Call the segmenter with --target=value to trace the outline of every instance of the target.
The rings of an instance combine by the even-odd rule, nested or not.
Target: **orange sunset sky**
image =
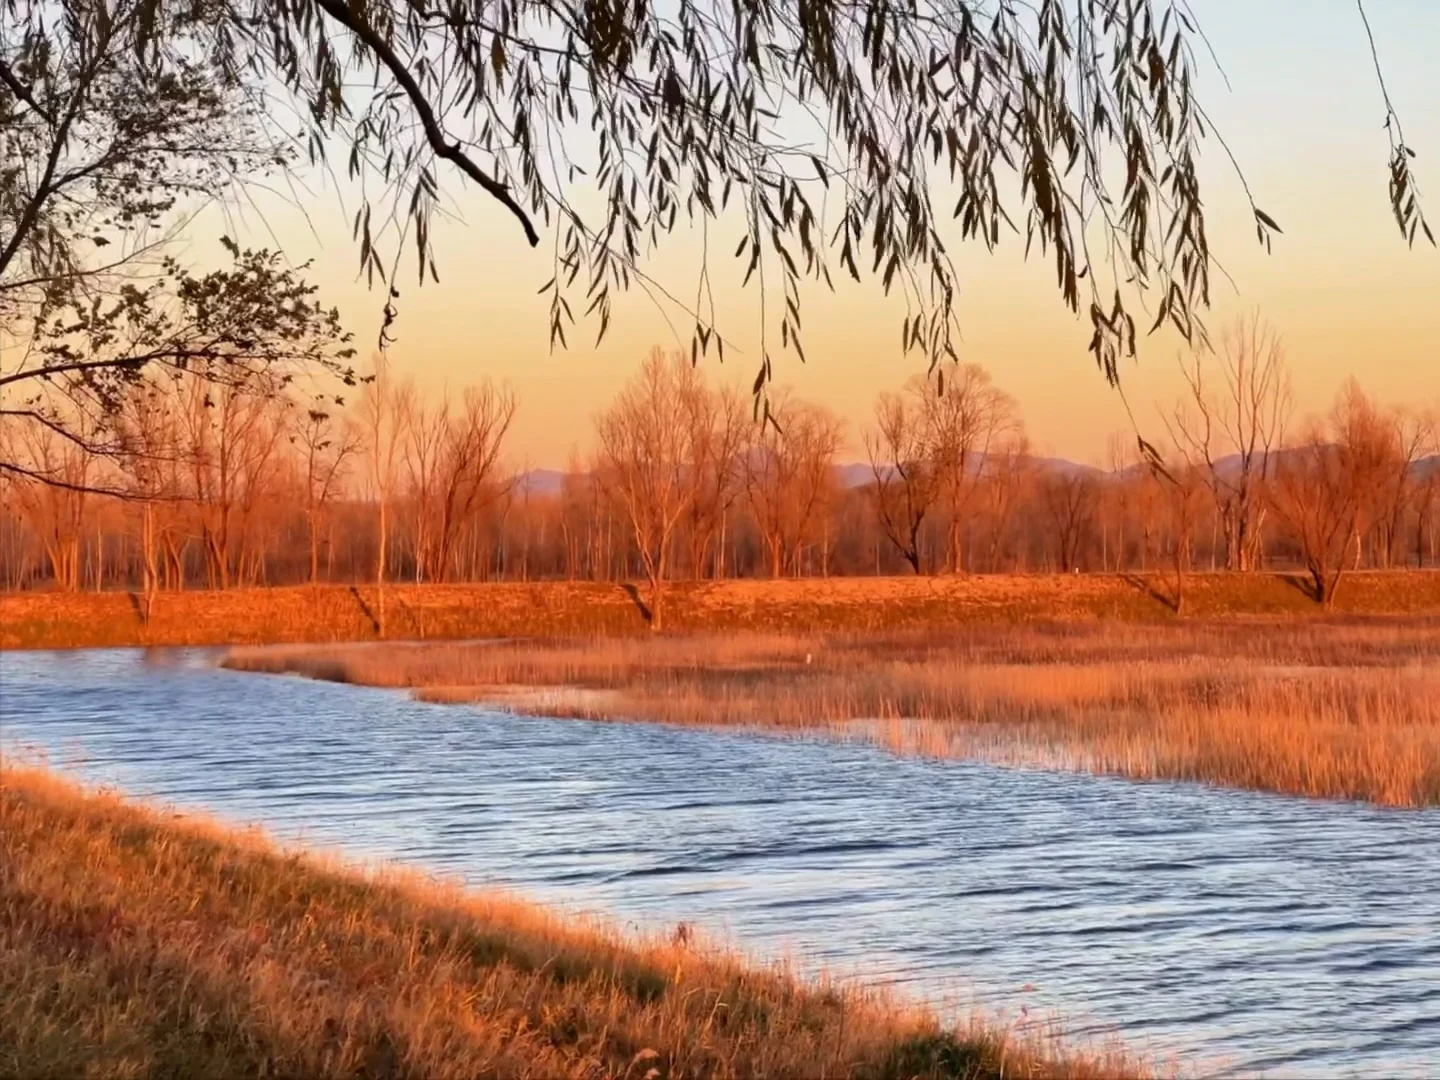
[[[1215,141],[1206,150],[1207,209],[1212,248],[1236,284],[1216,276],[1211,329],[1257,308],[1283,336],[1293,376],[1297,414],[1323,408],[1351,372],[1378,398],[1395,404],[1440,405],[1440,254],[1427,245],[1408,250],[1389,214],[1383,104],[1355,5],[1313,0],[1195,0],[1194,9],[1222,64],[1230,86],[1208,65],[1201,100],[1241,163],[1257,201],[1284,229],[1269,256],[1257,245],[1239,184]],[[392,362],[433,395],[485,377],[510,381],[521,401],[509,447],[515,465],[562,468],[570,451],[589,449],[590,419],[655,344],[675,346],[675,334],[649,299],[637,292],[619,300],[610,333],[597,349],[592,325],[577,329],[568,350],[549,351],[546,298],[536,291],[550,276],[550,244],[529,250],[512,219],[452,175],[457,222],[443,226],[437,245],[441,284],[414,287],[413,259],[406,260]],[[1110,433],[1130,429],[1122,401],[1097,372],[1087,351],[1088,325],[1061,307],[1048,261],[1022,261],[1023,237],[997,256],[960,248],[962,359],[982,363],[1019,403],[1036,451],[1101,464]],[[813,288],[805,295],[806,363],[778,351],[776,381],[835,409],[849,424],[848,458],[858,457],[875,395],[924,369],[924,358],[898,349],[903,306],[873,282],[839,284],[835,294]],[[303,208],[262,197],[230,227],[255,244],[280,242],[294,261],[310,258],[325,301],[337,304],[364,354],[375,339],[384,294],[355,279],[359,253],[348,232],[354,201],[317,181]],[[1436,0],[1370,0],[1369,9],[1390,93],[1404,125],[1432,225],[1440,233],[1440,8]],[[720,328],[743,351],[705,362],[715,375],[748,386],[758,363],[758,296],[738,288],[744,266],[731,260],[739,229],[723,223],[711,226]],[[1155,409],[1178,394],[1175,337],[1145,338],[1140,357],[1123,372],[1125,392],[1146,435],[1163,435]],[[682,296],[693,296],[699,236],[681,235],[648,269]],[[213,223],[202,217],[192,229],[198,247]],[[688,321],[672,310],[676,330],[688,347]]]

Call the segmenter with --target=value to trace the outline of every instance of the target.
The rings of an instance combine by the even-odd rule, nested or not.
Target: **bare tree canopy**
[[[1401,446],[1403,425],[1397,415],[1376,405],[1353,378],[1341,388],[1329,413],[1324,418],[1311,418],[1298,444],[1279,457],[1272,499],[1278,514],[1291,528],[1316,601],[1331,607],[1345,570],[1359,559],[1362,534],[1370,531],[1385,510],[1385,490],[1391,475],[1409,473],[1416,446]]]
[[[595,452],[587,462],[576,452],[566,473],[512,470],[508,436],[516,402],[509,390],[479,378],[442,409],[423,402],[412,379],[393,375],[382,353],[349,406],[318,403],[294,383],[263,393],[206,382],[158,368],[126,390],[115,428],[136,453],[98,457],[43,425],[0,425],[0,456],[56,479],[48,485],[0,474],[0,589],[135,588],[142,619],[183,589],[332,582],[366,586],[363,609],[377,637],[427,634],[423,607],[395,603],[389,581],[631,581],[655,628],[665,621],[672,580],[949,573],[1120,573],[1178,614],[1188,611],[1192,571],[1280,573],[1326,605],[1349,569],[1440,567],[1440,426],[1426,403],[1387,404],[1348,384],[1327,415],[1295,424],[1271,441],[1272,397],[1245,392],[1239,449],[1226,432],[1237,414],[1233,387],[1283,387],[1274,341],[1250,322],[1231,339],[1234,372],[1201,385],[1213,427],[1209,453],[1164,443],[1165,471],[1147,465],[1128,433],[1117,433],[1104,469],[1033,454],[1017,414],[987,444],[972,443],[959,501],[944,486],[957,441],[934,427],[935,381],[917,375],[905,392],[879,395],[865,465],[836,459],[843,433],[835,416],[786,387],[773,393],[777,424],[754,424],[743,393],[714,381],[680,352],[656,353],[595,418]],[[1005,395],[978,369],[967,382],[971,391],[1004,407]],[[1204,434],[1202,405],[1188,401],[1190,432]]]
[[[1169,416],[1162,416],[1185,473],[1201,470],[1220,517],[1226,546],[1226,568],[1248,571],[1255,563],[1266,508],[1261,497],[1264,482],[1274,469],[1274,454],[1283,439],[1290,409],[1290,384],[1282,341],[1257,315],[1238,321],[1223,334],[1217,356],[1221,385],[1217,388],[1207,386],[1206,368],[1198,352],[1181,365],[1187,392]]]
[[[865,444],[873,481],[873,493],[877,518],[887,538],[903,556],[914,573],[920,573],[922,568],[921,534],[926,518],[941,495],[932,460],[932,448],[922,409],[912,396],[888,393],[880,396],[875,405],[876,429],[865,434]]]
[[[562,345],[578,310],[607,328],[615,294],[637,285],[673,303],[678,292],[648,275],[647,256],[678,231],[697,231],[740,260],[764,298],[757,392],[771,377],[775,341],[802,356],[801,282],[848,274],[905,294],[902,342],[936,362],[955,357],[961,285],[952,257],[955,242],[1016,243],[1052,262],[1060,300],[1091,324],[1090,351],[1109,380],[1137,343],[1136,307],[1195,341],[1214,269],[1197,161],[1215,136],[1195,95],[1202,30],[1180,0],[958,0],[954,3],[810,0],[653,4],[600,0],[120,0],[6,0],[0,10],[0,109],[7,159],[25,162],[4,179],[0,273],[60,277],[82,262],[89,220],[161,217],[180,191],[206,191],[259,170],[336,157],[367,192],[353,225],[365,271],[393,284],[402,253],[424,279],[439,277],[430,238],[447,184],[475,184],[507,209],[530,245],[553,239],[550,337]],[[1413,154],[1381,78],[1392,210],[1405,240],[1430,236],[1409,164]],[[705,266],[692,304],[692,355],[722,345]],[[1264,245],[1279,226],[1252,202],[1253,227]]]
[[[843,422],[825,407],[795,398],[787,389],[775,396],[775,423],[762,427],[744,456],[744,483],[756,524],[769,555],[771,578],[797,573],[804,550],[818,541],[827,546],[827,525],[835,494],[834,459],[843,441]]]
[[[692,422],[696,412],[695,398],[707,393],[695,368],[680,357],[668,358],[656,348],[609,408],[596,418],[598,442],[594,472],[599,485],[627,523],[650,586],[649,624],[657,631],[663,625],[663,588],[668,574],[672,545],[706,478],[699,462],[706,435]]]
[[[978,364],[964,364],[953,369],[948,383],[916,376],[907,382],[903,395],[882,394],[876,405],[877,430],[866,437],[879,518],[888,536],[916,573],[920,572],[920,534],[926,518],[936,508],[946,514],[944,565],[950,573],[961,573],[965,562],[962,541],[968,525],[971,499],[995,467],[1006,468],[1007,451],[1023,433],[1014,399],[994,385],[988,372]]]

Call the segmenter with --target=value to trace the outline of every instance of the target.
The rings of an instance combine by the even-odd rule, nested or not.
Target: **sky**
[[[1268,255],[1258,246],[1241,188],[1216,142],[1202,164],[1211,247],[1234,282],[1215,278],[1211,329],[1257,311],[1284,340],[1298,414],[1322,410],[1351,373],[1382,402],[1415,406],[1440,405],[1440,251],[1406,247],[1389,213],[1383,103],[1356,5],[1332,0],[1191,0],[1224,71],[1224,80],[1208,64],[1200,99],[1243,169],[1257,202],[1284,229]],[[516,466],[554,469],[590,447],[591,420],[656,344],[674,348],[677,339],[665,316],[640,292],[618,299],[611,331],[597,348],[590,326],[577,329],[568,349],[549,349],[548,298],[536,294],[551,272],[547,244],[531,251],[508,214],[456,177],[450,185],[462,220],[441,225],[436,246],[442,281],[419,288],[403,278],[392,362],[435,396],[487,378],[510,383],[521,401],[508,448]],[[1086,350],[1090,327],[1061,306],[1048,262],[1022,260],[1021,243],[997,254],[960,249],[962,361],[982,363],[1019,404],[1032,444],[1040,452],[1101,465],[1112,432],[1133,432],[1125,401],[1146,437],[1164,434],[1157,413],[1179,395],[1178,340],[1164,334],[1141,341],[1140,356],[1121,370],[1125,400],[1106,384]],[[873,281],[839,283],[835,293],[813,288],[804,295],[807,363],[777,352],[776,381],[834,409],[847,421],[847,457],[859,458],[875,396],[925,369],[924,357],[899,349],[902,307]],[[1367,0],[1390,96],[1402,120],[1433,227],[1440,227],[1440,0]],[[357,278],[358,250],[348,231],[353,210],[337,192],[318,187],[302,200],[305,212],[261,199],[239,224],[254,243],[281,241],[289,258],[314,260],[310,273],[326,301],[337,305],[363,352],[376,338],[384,296]],[[737,347],[721,367],[707,359],[714,376],[748,387],[758,365],[757,297],[736,287],[744,268],[727,260],[739,236],[733,228],[712,233],[722,328]],[[698,238],[691,234],[649,267],[656,277],[692,295]],[[672,311],[680,337],[688,347],[688,322]]]

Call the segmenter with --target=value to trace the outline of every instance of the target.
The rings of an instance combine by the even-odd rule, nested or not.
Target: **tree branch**
[[[0,274],[4,273],[37,221],[44,203],[53,193],[51,185],[62,154],[68,141],[70,128],[78,115],[87,92],[94,79],[94,68],[87,70],[71,97],[69,105],[58,122],[51,121],[54,133],[41,178],[34,193],[26,202],[9,242],[0,254]]]
[[[1419,193],[1407,160],[1415,155],[1406,142],[1400,120],[1391,100],[1385,80],[1374,35],[1365,7],[1365,0],[1356,0],[1386,112],[1385,126],[1391,145],[1391,167],[1390,189],[1392,208],[1403,237],[1413,246],[1415,226],[1419,227],[1434,247],[1435,238],[1424,215]]]
[[[28,468],[0,458],[0,472],[7,472],[47,486],[81,493],[112,497],[125,500],[132,500],[136,498],[134,494],[121,489],[100,487],[84,484],[78,484],[57,478],[50,474]]]
[[[210,345],[188,348],[178,344],[165,346],[142,353],[133,353],[96,360],[76,360],[24,369],[8,374],[0,375],[0,387],[10,384],[30,380],[48,380],[55,376],[111,369],[136,371],[156,363],[178,366],[184,361],[197,360],[221,360],[235,365],[264,359],[264,354],[247,352],[221,353],[219,346],[224,343],[222,339]],[[218,382],[224,381],[207,376],[207,381]]]
[[[4,83],[17,98],[45,120],[53,125],[54,117],[49,111],[41,107],[28,87],[20,81],[6,62],[0,58],[0,82]]]
[[[112,456],[116,453],[115,446],[96,441],[94,442],[66,427],[64,423],[46,416],[36,409],[16,409],[0,408],[0,417],[9,417],[33,421],[73,444],[84,453],[97,457]]]
[[[539,236],[528,214],[512,197],[505,185],[488,175],[463,151],[458,143],[449,140],[437,120],[433,107],[403,61],[377,32],[343,0],[315,0],[317,6],[337,22],[352,32],[384,65],[409,98],[424,129],[428,143],[438,156],[453,163],[514,214],[521,224],[529,244],[533,247],[539,243]]]

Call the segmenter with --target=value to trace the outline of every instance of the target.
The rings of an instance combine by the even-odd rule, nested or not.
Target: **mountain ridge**
[[[1028,455],[1025,460],[1038,469],[1067,477],[1088,476],[1101,481],[1123,477],[1141,466],[1133,465],[1114,471],[1060,457]],[[555,496],[561,494],[567,471],[550,468],[535,468],[521,472],[516,485],[517,491],[534,495]],[[844,490],[855,490],[873,482],[874,473],[870,464],[863,462],[842,462],[832,466]],[[1416,460],[1410,468],[1418,477],[1425,479],[1440,472],[1440,453]],[[1216,459],[1216,469],[1223,475],[1234,475],[1238,470],[1242,455],[1236,453]],[[1272,456],[1279,458],[1290,451],[1282,450],[1271,451]]]

